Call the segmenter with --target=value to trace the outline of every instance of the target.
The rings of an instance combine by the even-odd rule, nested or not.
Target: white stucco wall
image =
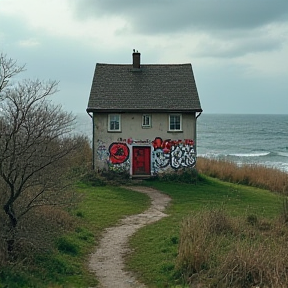
[[[107,160],[109,156],[109,146],[114,142],[120,142],[127,143],[127,139],[133,139],[137,145],[151,145],[151,152],[153,149],[152,141],[157,137],[164,139],[177,140],[192,139],[196,144],[196,124],[195,113],[182,113],[182,132],[169,132],[169,113],[143,113],[146,114],[150,114],[152,119],[150,128],[142,128],[142,113],[121,113],[121,132],[108,132],[108,113],[94,113],[93,117],[94,125],[94,161],[95,169],[99,169],[108,168]]]

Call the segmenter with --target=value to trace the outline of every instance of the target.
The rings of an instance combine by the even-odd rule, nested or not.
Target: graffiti
[[[160,137],[156,137],[154,141],[152,141],[152,144],[154,148],[154,150],[152,154],[153,160],[153,169],[156,174],[162,169],[167,167],[169,165],[170,159],[170,147],[168,141],[169,140],[163,141]]]
[[[109,153],[103,141],[99,140],[97,142],[97,147],[96,151],[98,159],[102,161],[107,160],[107,159],[109,155]]]
[[[108,161],[108,169],[111,171],[117,172],[119,173],[124,172],[128,172],[130,169],[130,161],[128,160],[124,162],[119,164],[115,164],[111,163]]]
[[[125,139],[124,137],[124,139],[120,137],[120,138],[117,139],[117,142],[126,143],[129,145],[138,144],[136,145],[143,144],[151,144],[151,140],[150,139],[140,140],[135,139],[131,138]]]
[[[130,138],[129,139],[128,137],[127,142],[129,145],[136,144],[150,144],[151,142],[152,141],[148,139],[144,140],[138,140]]]
[[[194,167],[196,163],[196,154],[193,140],[189,139],[179,140],[173,140],[169,139],[163,140],[159,137],[156,137],[153,141],[149,140],[136,140],[131,138],[125,139],[119,138],[117,142],[113,142],[107,150],[102,141],[98,140],[97,152],[98,158],[103,161],[106,160],[108,165],[109,170],[112,170],[116,172],[128,172],[133,170],[132,164],[129,159],[130,155],[129,147],[132,149],[130,145],[137,144],[134,146],[142,146],[149,143],[153,148],[152,155],[152,159],[150,159],[150,154],[145,161],[151,161],[152,171],[156,174],[163,172],[170,167],[176,170],[183,168]]]
[[[109,147],[109,162],[113,164],[119,164],[123,163],[127,161],[129,157],[129,150],[128,146],[124,143],[113,142]]]
[[[171,160],[170,164],[172,168],[176,169],[190,167],[194,166],[196,162],[196,155],[193,146],[188,144],[179,143],[178,145],[174,145],[171,147],[170,160]]]
[[[154,151],[153,150],[152,156],[154,161],[152,162],[154,173],[158,173],[159,171],[160,170],[167,167],[169,165],[170,159],[170,155],[166,153],[164,153],[162,149],[158,149]]]
[[[188,167],[193,167],[196,162],[196,154],[194,148],[194,141],[190,139],[180,140],[174,140],[168,139],[163,141],[160,137],[156,137],[152,144],[154,148],[153,155],[153,163],[154,173],[158,173],[159,170],[165,168],[170,164],[172,168],[176,169]]]

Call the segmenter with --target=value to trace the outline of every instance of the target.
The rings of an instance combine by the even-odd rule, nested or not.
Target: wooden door
[[[133,147],[133,164],[132,162],[133,175],[150,175],[151,165],[151,147],[146,147],[136,146],[138,147]]]

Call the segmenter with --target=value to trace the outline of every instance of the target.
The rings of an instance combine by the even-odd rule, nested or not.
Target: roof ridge
[[[191,63],[169,63],[165,64],[141,64],[141,66],[177,66],[192,65]],[[124,64],[118,63],[120,64],[114,63],[97,63],[99,62],[95,63],[98,65],[109,66],[133,66],[133,64]]]

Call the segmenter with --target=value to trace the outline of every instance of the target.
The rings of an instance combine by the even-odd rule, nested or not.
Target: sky
[[[288,0],[282,0],[138,0],[8,0],[0,0],[0,52],[16,60],[18,64],[26,64],[26,71],[17,77],[45,80],[59,80],[59,92],[52,97],[53,101],[62,105],[64,110],[76,113],[85,113],[96,63],[131,64],[133,48],[141,52],[141,64],[166,64],[191,63],[192,65],[203,113],[274,114],[288,114]]]

